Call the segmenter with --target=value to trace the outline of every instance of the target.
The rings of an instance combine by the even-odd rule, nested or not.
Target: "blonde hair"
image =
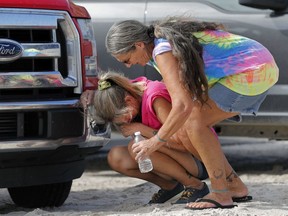
[[[117,115],[121,115],[128,112],[127,107],[125,103],[125,96],[129,94],[135,98],[141,100],[143,92],[146,87],[146,82],[130,82],[132,81],[123,75],[123,74],[111,71],[106,72],[101,72],[98,77],[99,81],[98,83],[108,82],[109,83],[108,87],[100,90],[98,85],[98,89],[95,93],[94,99],[93,101],[93,105],[95,109],[95,115],[103,121],[107,123],[108,122],[113,122],[114,117]]]

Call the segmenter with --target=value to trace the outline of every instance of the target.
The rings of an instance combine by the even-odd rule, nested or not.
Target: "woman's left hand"
[[[84,109],[85,109],[90,105],[92,104],[94,95],[95,95],[95,91],[93,90],[87,90],[83,92],[80,98],[80,101]]]
[[[125,137],[131,136],[134,135],[134,132],[139,130],[140,132],[141,126],[144,124],[140,123],[138,123],[134,122],[136,123],[131,123],[123,124],[120,126],[119,127],[121,134]]]
[[[153,136],[152,138],[141,141],[133,144],[132,146],[132,150],[135,155],[136,155],[135,159],[137,162],[139,158],[147,157],[148,156],[152,153],[157,150],[162,146],[157,144],[159,143],[157,141]]]

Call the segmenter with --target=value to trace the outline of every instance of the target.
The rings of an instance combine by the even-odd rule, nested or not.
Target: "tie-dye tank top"
[[[206,31],[193,33],[203,47],[203,57],[205,65],[205,72],[210,89],[215,83],[220,83],[230,89],[238,93],[245,95],[257,95],[263,93],[276,83],[278,79],[278,68],[271,53],[262,45],[256,41],[248,38],[223,31],[219,30],[215,31]],[[153,66],[160,72],[155,61],[155,57],[160,54],[171,50],[171,46],[167,40],[160,38],[161,39],[156,38],[154,42],[155,46],[153,52],[153,59],[148,64]]]

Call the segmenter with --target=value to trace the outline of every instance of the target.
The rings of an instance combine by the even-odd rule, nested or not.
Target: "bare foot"
[[[229,192],[225,193],[214,193],[212,192],[202,198],[203,200],[207,199],[212,200],[217,202],[224,207],[233,205],[233,202]],[[214,204],[209,202],[202,201],[204,202],[199,201],[201,202],[191,202],[186,205],[187,208],[200,208],[198,209],[207,208],[213,208],[218,207]]]
[[[247,186],[244,184],[237,174],[236,174],[233,170],[227,178],[226,176],[226,180],[227,184],[230,194],[233,198],[236,197],[243,197],[248,195],[249,193]]]

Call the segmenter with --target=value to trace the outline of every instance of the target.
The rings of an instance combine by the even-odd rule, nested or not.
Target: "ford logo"
[[[16,60],[22,56],[24,48],[17,42],[12,40],[6,39],[0,39],[0,63],[15,61]]]

